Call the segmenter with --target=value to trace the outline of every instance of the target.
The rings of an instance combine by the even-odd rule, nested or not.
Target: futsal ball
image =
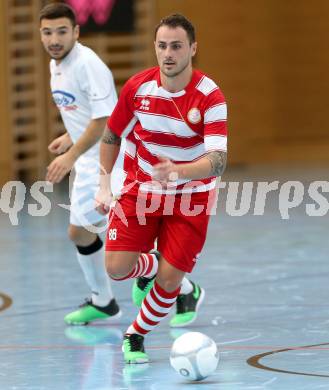
[[[218,366],[219,354],[216,343],[211,338],[204,334],[199,332],[188,332],[177,338],[173,344],[170,356],[170,364],[176,371],[186,379],[199,381],[205,378],[214,372]]]

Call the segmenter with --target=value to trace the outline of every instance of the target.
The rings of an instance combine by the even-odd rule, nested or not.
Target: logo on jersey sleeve
[[[197,108],[191,108],[188,113],[187,116],[189,122],[193,124],[196,124],[200,122],[201,120],[201,114],[199,109]]]
[[[56,91],[52,91],[53,100],[59,109],[64,109],[65,111],[74,110],[78,108],[75,104],[73,104],[75,101],[75,97],[71,94],[67,92],[60,90],[54,90]]]

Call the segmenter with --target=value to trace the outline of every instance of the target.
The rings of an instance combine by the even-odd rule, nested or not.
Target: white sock
[[[181,283],[181,287],[180,294],[184,294],[185,295],[191,293],[193,290],[193,286],[191,282],[185,277],[184,277]]]
[[[92,301],[95,305],[100,306],[107,306],[113,297],[113,293],[111,288],[110,281],[105,268],[105,257],[104,248],[102,247],[97,251],[89,255],[83,255],[77,252],[77,257],[84,274],[86,281],[92,292]]]

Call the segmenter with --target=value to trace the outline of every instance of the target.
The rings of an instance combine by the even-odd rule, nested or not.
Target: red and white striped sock
[[[140,310],[137,317],[131,326],[127,330],[127,334],[137,333],[139,334],[144,335],[151,331],[169,312],[172,306],[173,306],[180,291],[180,287],[172,292],[168,292],[161,288],[155,280],[153,287],[147,295],[143,302]]]
[[[158,262],[155,254],[151,254],[147,253],[149,254],[142,254],[140,255],[136,265],[132,271],[129,274],[122,278],[111,278],[118,281],[119,281],[143,276],[149,278],[153,277],[157,272],[158,268]]]

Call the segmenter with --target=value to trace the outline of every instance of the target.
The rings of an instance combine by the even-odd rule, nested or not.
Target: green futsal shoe
[[[191,324],[196,320],[197,316],[197,312],[200,306],[203,301],[205,295],[205,291],[199,286],[191,281],[193,288],[192,292],[188,294],[182,294],[178,295],[176,305],[176,313],[174,317],[170,321],[170,327],[184,327]]]
[[[134,282],[132,290],[132,299],[134,303],[137,307],[141,307],[143,301],[146,296],[153,286],[155,277],[155,275],[151,278],[141,277],[134,280]]]
[[[112,299],[108,305],[104,307],[98,306],[93,304],[89,298],[85,303],[81,305],[79,309],[65,316],[64,320],[67,325],[86,325],[92,322],[92,323],[103,322],[107,320],[111,320],[119,318],[121,316],[121,312],[119,307],[115,299]]]
[[[136,278],[134,281],[132,289],[132,299],[134,303],[137,307],[141,307],[143,301],[146,296],[153,286],[156,275],[154,275],[154,276],[150,278],[142,277]],[[157,250],[153,250],[149,253],[155,255],[157,259],[158,260],[159,260],[160,254]]]
[[[130,364],[137,364],[148,363],[149,361],[148,355],[145,353],[144,344],[144,336],[137,334],[125,334],[122,349],[124,356],[125,363]]]

